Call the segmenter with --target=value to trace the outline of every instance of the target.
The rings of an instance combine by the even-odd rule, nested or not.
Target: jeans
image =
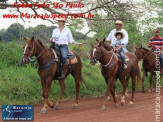
[[[162,69],[163,67],[163,54],[160,54],[160,62]]]
[[[119,53],[122,59],[124,65],[125,63],[125,55],[123,49],[122,49],[118,51],[120,52]]]
[[[122,49],[124,52],[128,52],[127,48],[126,47],[122,47]]]
[[[61,54],[61,61],[62,65],[65,64],[67,64],[67,56],[69,51],[68,50],[68,46],[66,45],[63,45],[59,46],[59,47]]]

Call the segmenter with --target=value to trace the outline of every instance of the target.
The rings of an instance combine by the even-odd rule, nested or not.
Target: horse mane
[[[112,47],[105,43],[103,43],[103,47],[107,50],[109,51],[112,50]]]
[[[146,51],[150,51],[147,49],[142,47],[139,49],[144,49]]]
[[[46,47],[43,43],[41,39],[36,40],[38,41],[40,45],[44,48],[46,48]]]

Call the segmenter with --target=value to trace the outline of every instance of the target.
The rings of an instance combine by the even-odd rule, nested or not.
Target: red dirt
[[[61,106],[61,110],[56,110],[49,108],[48,109],[47,114],[40,114],[40,111],[43,106],[44,105],[35,105],[34,108],[34,122],[155,122],[155,93],[154,91],[151,93],[144,93],[146,94],[139,92],[135,93],[134,107],[129,107],[128,105],[130,98],[131,94],[126,98],[126,102],[124,106],[120,106],[120,96],[118,99],[118,104],[119,104],[118,108],[114,108],[114,104],[112,99],[109,103],[108,101],[107,109],[105,111],[101,111],[100,108],[104,100],[104,97],[96,98],[84,99],[80,99],[79,104],[79,108],[75,110],[71,108],[73,107],[74,101],[67,101],[62,103]],[[161,98],[161,117],[160,122],[163,122],[163,102]],[[0,111],[0,122],[2,119],[2,111]],[[161,93],[163,96],[163,89],[161,89]]]

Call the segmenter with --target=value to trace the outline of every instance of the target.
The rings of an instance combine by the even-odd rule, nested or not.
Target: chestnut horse
[[[116,77],[118,70],[118,69],[120,66],[120,64],[118,58],[114,52],[113,50],[108,51],[107,49],[112,49],[111,46],[108,45],[106,50],[103,45],[105,41],[105,39],[102,41],[97,40],[98,44],[94,46],[92,44],[91,56],[90,63],[93,65],[97,63],[97,61],[99,61],[101,65],[101,71],[107,85],[107,90],[105,96],[104,104],[102,105],[101,110],[105,110],[106,109],[106,105],[107,99],[109,97],[110,91],[112,95],[114,100],[115,106],[117,106],[117,101],[115,95],[115,84],[117,79]],[[137,83],[140,77],[140,71],[139,69],[137,57],[136,58],[135,54],[127,52],[126,54],[128,57],[130,61],[128,62],[127,63],[128,68],[123,70],[119,78],[121,82],[123,87],[123,91],[121,99],[121,104],[124,105],[125,101],[125,94],[127,85],[126,85],[125,81],[126,76],[130,75],[132,79],[132,93],[131,100],[129,103],[129,105],[133,106],[133,101],[136,84],[136,77],[137,79]]]
[[[146,49],[141,46],[140,48],[134,47],[136,48],[136,52],[135,53],[137,57],[140,61],[141,58],[143,61],[143,65],[142,63],[143,67],[143,71],[142,84],[142,92],[145,93],[144,84],[144,79],[147,75],[147,74],[149,71],[151,75],[150,78],[150,86],[148,90],[148,92],[151,92],[152,90],[152,84],[153,76],[155,76],[155,71],[159,71],[158,70],[156,67],[156,54],[151,50]]]
[[[44,46],[44,44],[39,39],[35,41],[33,36],[31,39],[28,39],[24,37],[25,43],[24,47],[23,62],[25,64],[29,63],[31,59],[30,58],[34,56],[36,57],[39,67],[45,67],[43,68],[38,68],[38,73],[41,79],[42,90],[42,94],[44,99],[44,105],[41,111],[41,113],[46,113],[47,109],[48,106],[52,108],[54,108],[54,103],[48,100],[50,90],[52,81],[55,76],[57,72],[57,65],[58,67],[56,60],[57,60],[52,50]],[[70,74],[74,77],[76,85],[76,103],[73,108],[77,108],[78,106],[78,99],[79,95],[80,81],[82,80],[81,75],[82,66],[80,58],[77,54],[74,53],[78,61],[78,63],[71,65],[71,67],[68,74]],[[64,81],[65,80],[59,80],[59,83],[61,88],[61,92],[59,97],[55,106],[55,109],[59,109],[59,106],[61,102],[62,98],[63,95],[66,88]]]

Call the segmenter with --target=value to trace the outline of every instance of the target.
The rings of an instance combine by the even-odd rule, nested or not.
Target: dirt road
[[[114,105],[113,100],[109,101],[107,106],[107,110],[105,111],[101,111],[100,108],[102,104],[104,99],[103,97],[91,99],[80,99],[79,106],[80,107],[76,110],[72,109],[72,107],[74,103],[74,101],[67,101],[62,103],[61,106],[61,110],[54,110],[50,108],[48,109],[47,114],[44,115],[39,113],[43,105],[35,105],[34,108],[34,122],[155,122],[155,93],[154,91],[151,93],[146,93],[144,94],[140,92],[135,93],[135,99],[133,108],[128,106],[131,94],[126,98],[126,102],[124,106],[120,106],[120,97],[118,99],[118,104],[119,104],[118,108],[115,108]],[[163,102],[161,98],[161,121],[159,122],[163,122]],[[0,121],[2,120],[1,117],[2,119],[1,112],[2,113],[0,110]],[[163,89],[161,89],[161,93],[163,96]],[[117,95],[120,96],[119,94]]]

